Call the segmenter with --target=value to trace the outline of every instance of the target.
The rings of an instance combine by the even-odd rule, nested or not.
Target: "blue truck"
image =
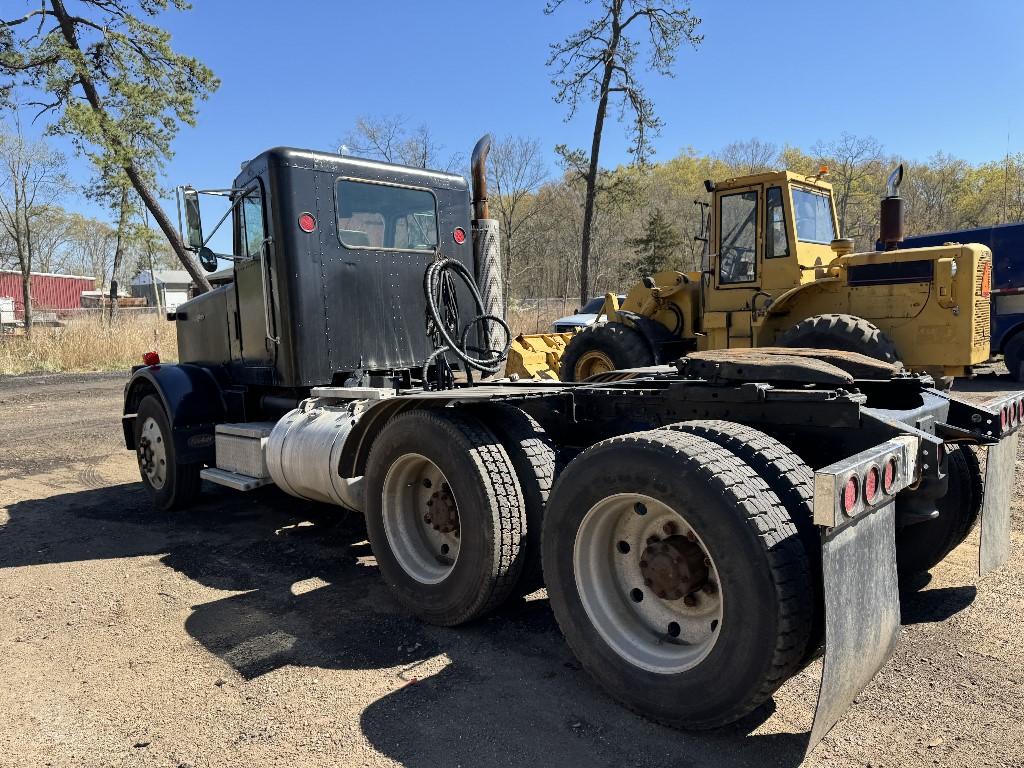
[[[1003,353],[1007,367],[1014,380],[1024,380],[1024,286],[1024,222],[930,234],[909,236],[900,244],[900,248],[913,248],[939,245],[951,242],[984,244],[990,248],[993,254],[991,335],[992,355]]]

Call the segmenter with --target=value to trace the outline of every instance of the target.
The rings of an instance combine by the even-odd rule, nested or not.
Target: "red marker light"
[[[453,233],[453,238],[456,243],[461,245],[465,242],[466,238],[466,233],[464,229],[460,227],[456,227]]]
[[[868,471],[865,478],[864,489],[864,496],[866,503],[873,504],[876,499],[879,487],[879,471],[877,467],[872,466]]]
[[[298,226],[303,232],[310,233],[316,229],[316,219],[311,213],[305,212],[298,217]]]
[[[160,359],[159,354],[155,351],[150,351],[143,354],[142,358],[144,365],[151,366],[160,365]]]
[[[843,512],[849,515],[852,514],[857,502],[859,493],[859,482],[857,476],[851,476],[846,482],[843,493],[842,502]]]
[[[897,474],[897,461],[894,457],[886,462],[883,473],[883,489],[886,494],[891,494],[894,488]]]

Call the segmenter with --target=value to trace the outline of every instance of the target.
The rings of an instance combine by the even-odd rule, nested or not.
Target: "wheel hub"
[[[457,508],[450,488],[445,481],[440,489],[432,493],[427,503],[428,511],[424,518],[424,522],[428,523],[436,531],[447,534],[453,533],[457,534],[459,523]]]
[[[678,600],[700,589],[707,583],[709,573],[705,556],[699,545],[684,536],[674,535],[665,539],[649,543],[642,552],[639,563],[645,586],[649,587],[659,598],[666,600]]]

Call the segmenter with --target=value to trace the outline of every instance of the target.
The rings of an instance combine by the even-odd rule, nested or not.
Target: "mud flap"
[[[895,554],[895,504],[889,505],[823,533],[822,561],[825,616],[825,649],[823,671],[814,721],[808,746],[808,753],[830,731],[856,697],[893,654],[899,634],[900,613]]]
[[[979,574],[983,575],[999,568],[1008,561],[1009,551],[1010,509],[1019,436],[1019,432],[1014,432],[988,448],[987,454],[984,499],[982,508],[979,559]]]

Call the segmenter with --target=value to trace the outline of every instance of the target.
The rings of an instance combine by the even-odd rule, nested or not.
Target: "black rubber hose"
[[[450,258],[437,259],[429,265],[424,274],[424,291],[427,308],[427,329],[436,347],[424,365],[425,369],[440,355],[450,351],[469,368],[488,374],[496,374],[506,359],[512,340],[511,329],[503,318],[485,312],[482,299],[472,274],[462,263]],[[487,350],[487,357],[476,357],[470,354],[467,339],[472,329],[488,322],[496,324],[506,336],[501,351]],[[467,287],[476,306],[477,313],[461,330],[456,293],[452,278],[453,273],[458,276]]]

